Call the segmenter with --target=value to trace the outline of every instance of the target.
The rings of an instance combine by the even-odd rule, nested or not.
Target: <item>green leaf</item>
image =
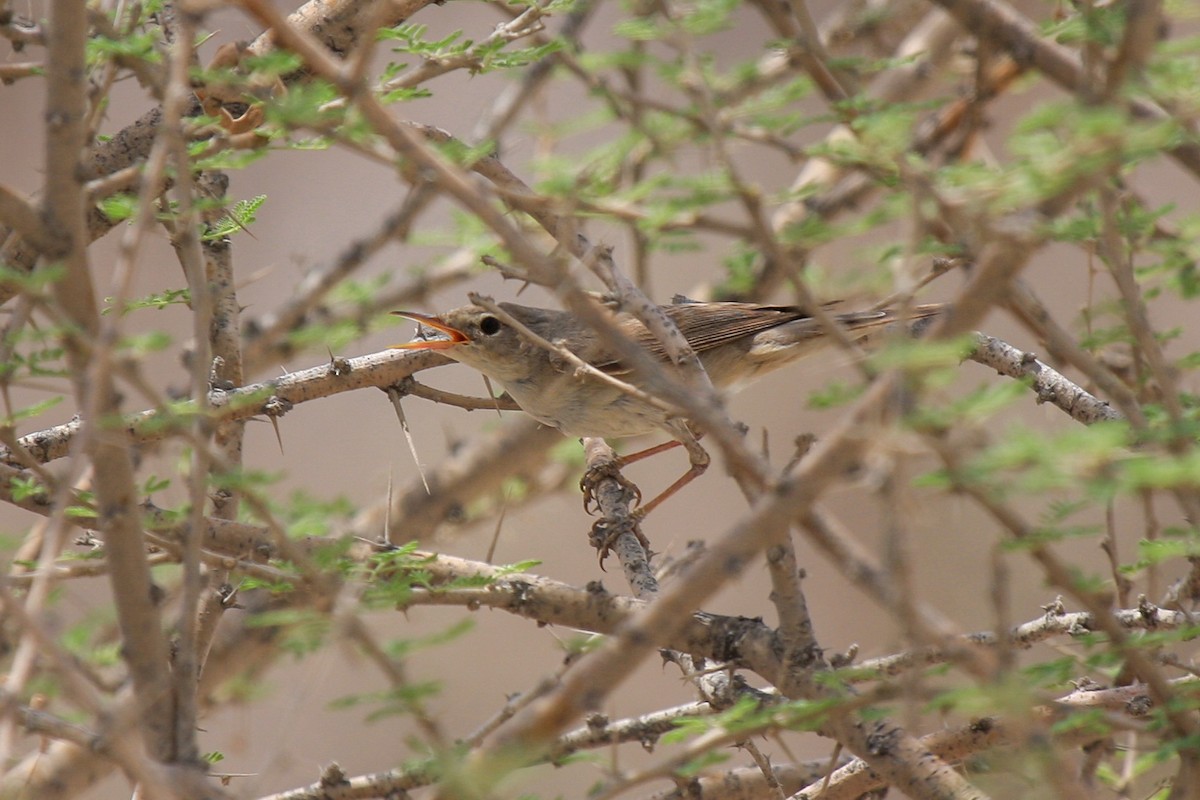
[[[55,396],[31,405],[18,409],[11,414],[0,419],[0,425],[7,427],[15,427],[18,422],[39,416],[46,411],[60,404],[64,398],[60,396]]]
[[[295,590],[295,584],[291,581],[281,579],[273,580],[251,576],[246,576],[242,581],[239,588],[242,592],[254,589],[263,589],[275,595],[284,595],[289,594]],[[261,624],[265,626],[273,623],[269,620]]]
[[[406,684],[384,690],[346,695],[331,701],[330,706],[335,709],[344,710],[369,705],[377,707],[366,716],[366,722],[375,722],[394,716],[401,716],[410,713],[428,698],[435,696],[441,691],[441,683],[437,681],[426,681]]]
[[[333,103],[340,96],[336,88],[324,80],[313,78],[301,83],[293,83],[286,93],[272,96],[271,101],[264,105],[264,115],[267,122],[285,128],[322,128],[338,125],[344,121],[345,108]]]
[[[63,278],[66,273],[64,266],[60,263],[39,264],[36,270],[29,271],[11,267],[4,263],[0,263],[0,284],[28,293],[37,295]]]
[[[284,633],[280,640],[284,648],[299,657],[316,651],[324,644],[331,628],[331,621],[328,616],[309,609],[290,608],[259,612],[248,617],[246,621],[247,625],[260,628],[273,627],[283,628]]]
[[[138,201],[136,194],[130,193],[117,193],[101,199],[98,204],[100,210],[113,222],[123,221],[131,217],[137,211]]]
[[[240,231],[244,231],[256,221],[256,213],[266,200],[266,195],[259,195],[247,200],[240,200],[230,209],[228,214],[210,227],[202,236],[203,241],[213,241],[224,238]]]
[[[157,47],[161,40],[157,30],[146,30],[129,32],[118,39],[112,39],[101,36],[93,36],[88,40],[87,51],[89,61],[94,62],[103,58],[113,58],[134,59],[156,64],[162,62],[162,56]]]
[[[165,351],[172,345],[173,341],[169,333],[161,331],[151,331],[143,334],[125,337],[121,341],[120,345],[125,353],[135,358],[144,356],[153,353]]]
[[[809,408],[818,409],[829,409],[845,405],[861,395],[865,387],[859,384],[849,384],[838,380],[827,384],[823,387],[809,393],[807,404]]]
[[[9,486],[14,502],[21,503],[30,500],[47,497],[46,489],[35,476],[15,476],[10,479]]]
[[[189,288],[170,289],[160,293],[156,293],[127,301],[124,307],[120,309],[120,314],[125,315],[134,310],[149,309],[160,310],[175,305],[188,305],[191,301]],[[114,311],[115,298],[107,297],[105,301],[105,306],[101,313],[106,315]]]

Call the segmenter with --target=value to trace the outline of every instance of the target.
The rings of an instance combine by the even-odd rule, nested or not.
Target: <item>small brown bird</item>
[[[534,342],[488,310],[472,304],[435,316],[403,311],[392,312],[420,323],[416,339],[397,349],[431,349],[478,370],[500,385],[525,413],[571,437],[627,437],[663,430],[687,446],[695,441],[677,417],[598,378],[580,373],[569,360]],[[717,389],[734,390],[763,375],[813,352],[825,342],[825,331],[801,307],[728,302],[681,302],[660,307],[691,345]],[[623,365],[595,331],[570,312],[500,303],[501,310],[551,344],[560,345],[594,367],[637,386],[638,376]],[[833,315],[855,340],[862,338],[870,331],[900,320],[890,311],[874,310]],[[617,313],[614,322],[666,368],[673,368],[661,342],[630,314]],[[642,508],[643,515],[707,467],[707,457],[698,445],[688,448],[693,464],[690,472]],[[942,308],[938,304],[912,308],[909,320],[933,316]]]

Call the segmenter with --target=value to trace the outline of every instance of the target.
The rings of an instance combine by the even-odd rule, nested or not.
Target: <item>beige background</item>
[[[227,707],[203,721],[202,748],[226,754],[220,770],[254,775],[233,784],[245,797],[315,781],[320,767],[336,759],[350,775],[389,768],[408,757],[406,723],[395,718],[368,725],[363,709],[332,710],[330,700],[383,682],[345,649],[334,648],[300,661],[285,660],[271,670],[251,704]],[[405,189],[395,175],[344,152],[279,152],[231,177],[230,199],[268,195],[252,235],[236,237],[235,256],[247,316],[262,314],[287,297],[307,270],[326,262],[350,239],[367,233],[399,203]],[[385,395],[371,389],[300,406],[281,420],[283,454],[268,423],[248,426],[246,467],[282,474],[278,497],[299,489],[325,499],[344,494],[362,507],[382,500],[390,482],[405,489],[418,478]],[[463,736],[485,721],[510,693],[528,690],[561,662],[560,640],[575,635],[486,610],[475,613],[476,629],[449,646],[419,652],[410,661],[414,679],[441,681],[444,690],[431,702],[451,736]],[[987,589],[997,530],[962,500],[913,492],[911,542],[917,594],[967,630],[991,628],[994,622]],[[575,493],[569,493],[509,512],[494,556],[499,563],[537,557],[541,574],[577,585],[600,577],[612,591],[626,591],[617,568],[603,575],[585,538],[590,524]],[[752,438],[769,429],[776,463],[784,463],[787,443],[800,432],[822,433],[837,415],[808,409],[807,394],[844,368],[830,352],[769,377],[732,401],[733,417],[751,424]],[[891,652],[901,639],[888,615],[837,575],[801,541],[811,609],[822,644],[835,651],[859,642],[864,658]],[[657,551],[677,555],[689,539],[715,539],[746,507],[719,464],[644,526]],[[35,120],[40,119],[42,82],[34,78],[0,88],[0,182],[33,193],[41,181],[41,155]],[[437,97],[395,108],[395,114],[435,124],[463,136],[506,80],[503,76],[450,74],[430,85]],[[1053,247],[1029,267],[1027,277],[1067,320],[1090,299],[1089,263],[1080,251]],[[435,406],[412,398],[404,404],[423,462],[434,466],[444,457],[446,441],[495,424],[495,416]],[[674,668],[644,664],[606,712],[617,717],[692,698]],[[714,251],[664,259],[651,289],[658,300],[689,291],[716,275],[724,242],[713,241]],[[772,618],[764,569],[755,564],[707,610]],[[488,7],[454,2],[422,11],[415,21],[431,26],[430,37],[461,27],[481,39],[498,19]],[[837,492],[829,504],[867,543],[876,544],[883,507],[868,486]],[[417,636],[449,626],[466,613],[458,609],[426,608],[372,617],[380,636]],[[1032,619],[1054,595],[1020,556],[1010,556],[1014,620]],[[156,231],[138,275],[139,293],[182,286],[180,271],[161,231]],[[599,774],[590,766],[531,771],[525,789],[577,798]],[[1137,172],[1134,184],[1155,202],[1194,202],[1192,185],[1179,180],[1168,162]],[[720,62],[727,64],[755,55],[766,35],[758,17],[748,12],[741,26],[713,39]],[[831,273],[873,262],[876,246],[895,230],[874,237],[820,247],[814,260]],[[448,247],[392,246],[370,264],[370,273],[396,273],[433,260]],[[490,523],[442,533],[438,547],[466,557],[484,558],[493,532]],[[630,475],[651,494],[685,468],[683,454],[673,453],[632,469]],[[1030,399],[1011,409],[1007,419],[1057,432],[1076,423]],[[989,111],[996,147],[1010,122],[1042,96],[1018,90]],[[105,129],[114,132],[148,107],[139,90],[130,83],[119,87]],[[517,287],[483,274],[470,286],[435,297],[431,310],[461,304],[467,287],[511,300]],[[173,329],[181,346],[189,324],[183,308],[131,316],[131,326]],[[103,584],[72,588],[55,612],[65,622],[88,613]],[[441,387],[479,394],[483,385],[467,368],[451,367],[421,377]],[[532,133],[517,131],[505,143],[504,160],[521,175],[537,144]],[[175,350],[155,358],[149,371],[161,385],[185,386],[186,377]],[[412,325],[400,322],[393,331],[364,339],[338,355],[360,355],[409,338]],[[544,115],[561,119],[578,112],[579,93],[558,88],[540,104]],[[219,41],[253,37],[259,31],[239,16],[225,13],[211,23]],[[92,248],[99,293],[105,288],[119,229]],[[748,178],[772,186],[796,168],[777,158],[754,164]],[[590,222],[591,239],[616,244],[618,259],[628,255],[628,240],[618,227]],[[1009,320],[992,315],[987,331],[1037,349]],[[1001,379],[967,363],[955,391]],[[20,535],[32,519],[1,508],[0,531]],[[1062,547],[1100,568],[1103,561],[1093,539]],[[1126,558],[1141,529],[1137,516],[1121,508]],[[127,798],[129,789],[118,776],[90,793],[93,798]],[[275,373],[323,363],[327,354],[313,351],[275,368]],[[1189,323],[1182,309],[1155,308],[1159,325]],[[1200,345],[1193,326],[1168,351],[1177,355]],[[588,43],[603,42],[611,25],[602,15],[589,29]],[[798,755],[826,755],[826,746],[806,737],[797,745]],[[435,232],[448,207],[440,202],[437,213],[422,218],[422,232]],[[946,297],[958,281],[950,276],[934,294]],[[72,410],[59,407],[44,422],[64,421]],[[595,134],[565,143],[575,148],[596,141]],[[520,302],[549,303],[533,289]],[[1097,296],[1111,291],[1102,277],[1094,283]],[[1163,523],[1175,523],[1175,509],[1163,507]],[[24,391],[24,403],[46,396],[37,390]],[[22,60],[10,52],[0,41],[0,59]]]

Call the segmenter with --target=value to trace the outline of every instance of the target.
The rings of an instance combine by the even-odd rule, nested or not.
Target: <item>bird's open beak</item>
[[[460,331],[448,325],[437,317],[414,312],[402,311],[394,311],[390,313],[415,321],[419,324],[417,338],[405,344],[391,345],[389,349],[413,349],[436,350],[446,349],[468,341],[468,337]],[[427,338],[430,333],[434,333],[437,338]]]

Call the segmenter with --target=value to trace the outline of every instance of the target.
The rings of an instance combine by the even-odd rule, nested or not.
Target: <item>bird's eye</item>
[[[496,334],[501,330],[502,324],[498,319],[492,316],[483,316],[479,323],[479,329],[484,335],[491,336]]]

